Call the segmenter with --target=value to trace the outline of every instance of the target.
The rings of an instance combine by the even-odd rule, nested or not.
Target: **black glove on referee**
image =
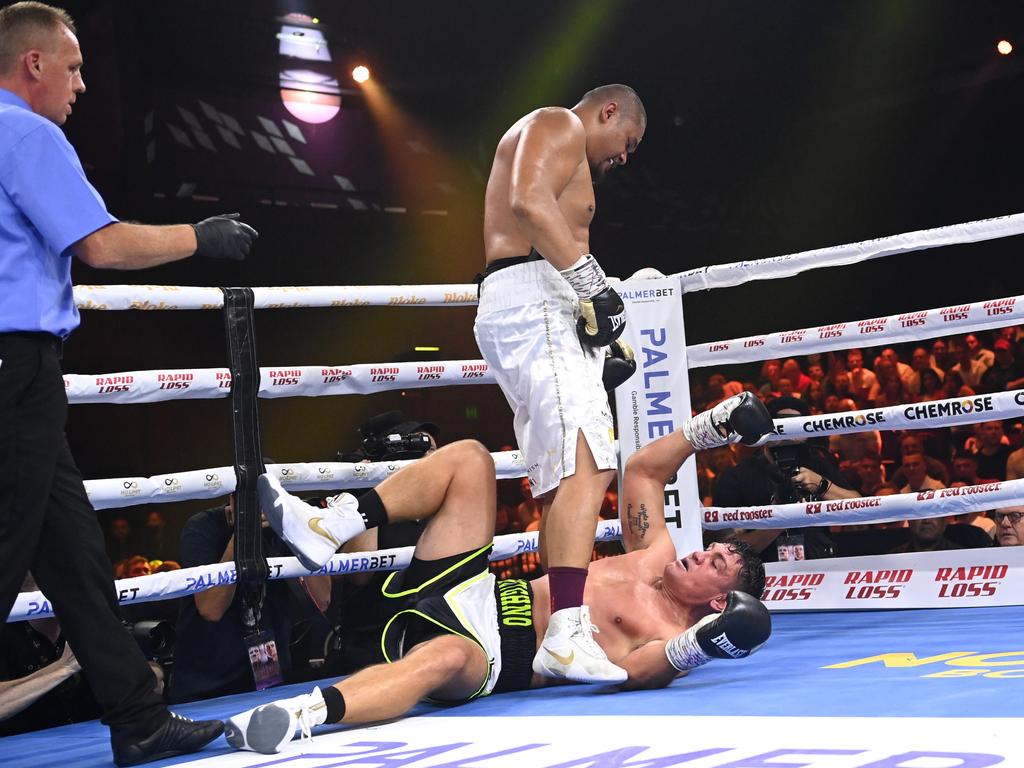
[[[193,256],[238,260],[242,260],[248,255],[253,241],[259,237],[255,229],[239,220],[239,212],[211,217],[192,225],[196,235],[197,248]]]

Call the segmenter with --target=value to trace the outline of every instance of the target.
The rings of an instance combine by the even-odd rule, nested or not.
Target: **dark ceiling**
[[[841,2],[631,2],[627,0],[577,0],[573,2],[377,2],[158,0],[140,3],[105,1],[78,4],[89,79],[106,118],[74,121],[96,171],[163,194],[178,194],[184,181],[199,196],[348,204],[333,175],[347,177],[370,206],[477,206],[494,146],[503,129],[522,113],[542,104],[571,104],[586,89],[602,82],[628,82],[642,94],[652,119],[642,150],[602,190],[597,228],[666,228],[699,245],[706,258],[728,261],[753,233],[757,243],[787,232],[785,251],[1013,211],[1024,59],[1024,10],[1019,2],[920,0]],[[290,64],[277,53],[280,19],[290,10],[318,17],[334,61],[321,66],[338,78],[344,91],[342,114],[324,126],[306,127],[284,112],[278,92],[279,73]],[[347,73],[364,60],[404,114],[399,157]],[[261,151],[251,136],[262,117],[299,123],[307,143],[298,151],[313,173],[298,172],[286,157]],[[242,128],[237,149],[224,144],[203,112],[207,105],[238,118]],[[396,180],[397,169],[415,161],[413,143],[432,156],[415,191]],[[173,132],[190,132],[185,110],[212,136],[213,150],[176,143]],[[1016,38],[1022,50],[1007,58],[996,55],[995,41]],[[645,237],[644,248],[665,259],[664,247]],[[818,231],[817,218],[831,219]]]

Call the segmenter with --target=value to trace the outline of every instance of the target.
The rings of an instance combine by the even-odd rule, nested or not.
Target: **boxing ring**
[[[546,766],[693,766],[699,768],[810,766],[825,768],[946,768],[1024,765],[1014,702],[1021,700],[1024,650],[1024,553],[998,548],[769,564],[765,602],[773,612],[774,637],[752,658],[704,666],[662,691],[615,693],[599,687],[559,687],[497,695],[451,710],[422,705],[402,720],[370,727],[324,726],[312,741],[294,742],[274,757],[233,751],[221,740],[196,754],[152,765],[241,766]],[[688,346],[686,361],[690,368],[917,340],[954,332],[964,333],[1024,322],[1024,297],[1008,296],[981,302]],[[687,519],[706,528],[770,528],[877,522],[969,512],[1024,502],[1024,479],[917,494],[736,509],[687,507]],[[703,268],[648,282],[678,286],[681,292],[719,288],[928,248],[1024,234],[1024,213],[758,261]],[[393,388],[492,383],[483,361],[447,361],[439,363],[330,365],[261,369],[260,397],[359,394]],[[1024,390],[913,405],[777,420],[774,439],[974,423],[1024,414]],[[231,391],[228,369],[121,372],[64,376],[70,401],[116,403],[224,397]],[[473,285],[253,288],[256,309],[301,306],[461,306],[476,303]],[[233,467],[213,467],[159,475],[86,481],[87,492],[97,509],[222,496],[234,489]],[[110,765],[107,730],[93,721],[2,740],[0,761],[4,766]],[[218,309],[224,302],[218,289],[157,286],[77,286],[76,299],[81,309]],[[373,486],[406,463],[349,464],[326,462],[267,466],[291,491]],[[121,580],[116,585],[123,604],[185,596],[235,580],[234,566],[226,563]],[[186,717],[222,719],[258,704],[309,690],[305,683],[176,707]],[[322,572],[334,574],[397,569],[409,561],[410,549],[335,556]],[[493,560],[536,550],[536,533],[497,536]],[[52,615],[44,595],[24,592],[12,609],[11,621]],[[526,466],[517,451],[494,454],[499,478],[522,477]],[[272,558],[269,578],[292,578],[309,573],[292,558]],[[606,521],[598,529],[597,540],[617,538],[619,524]],[[619,407],[619,440],[628,428]]]

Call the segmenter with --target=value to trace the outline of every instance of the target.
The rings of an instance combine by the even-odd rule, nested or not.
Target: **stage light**
[[[437,346],[415,346],[414,349],[415,352],[439,352],[441,347]]]
[[[996,47],[998,52],[1003,55],[1009,55],[1013,50],[1013,45],[1007,40],[1003,39],[998,42]]]
[[[370,71],[366,66],[358,65],[352,71],[352,78],[358,83],[363,83],[369,80],[370,76]]]
[[[340,95],[328,94],[302,90],[282,88],[280,94],[284,107],[296,118],[306,123],[313,124],[325,123],[335,117],[340,112],[341,100]]]

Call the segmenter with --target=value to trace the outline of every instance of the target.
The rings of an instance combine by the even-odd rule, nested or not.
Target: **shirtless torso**
[[[596,211],[592,177],[586,154],[586,137],[582,122],[572,111],[563,108],[549,107],[531,112],[519,120],[507,131],[498,144],[485,194],[484,233],[485,257],[488,264],[497,259],[526,255],[534,245],[557,267],[564,268],[577,259],[580,253],[589,253],[589,227]],[[529,167],[535,177],[553,182],[547,194],[554,194],[564,222],[560,232],[552,233],[559,247],[544,249],[544,243],[531,243],[522,231],[514,206],[523,204],[524,200],[512,199],[513,195],[527,196],[539,192],[532,180],[513,178],[513,174],[525,166]],[[563,265],[558,257],[567,243],[574,247],[567,255],[573,258]]]
[[[667,597],[663,588],[662,569],[666,563],[674,558],[674,552],[666,552],[664,561],[648,549],[592,562],[585,591],[585,602],[590,608],[591,620],[601,630],[596,639],[611,661],[616,664],[634,651],[653,641],[666,641],[688,628],[689,623],[684,612]],[[543,577],[531,583],[534,595],[534,625],[540,647],[550,617],[548,579]],[[539,687],[561,681],[534,675],[531,687]]]

